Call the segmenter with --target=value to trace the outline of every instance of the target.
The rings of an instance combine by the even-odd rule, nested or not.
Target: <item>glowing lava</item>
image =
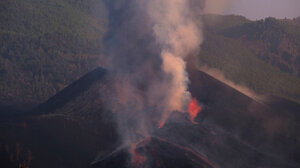
[[[165,122],[164,120],[159,123],[159,127],[157,128],[162,128],[164,126]]]
[[[201,112],[202,108],[198,103],[198,102],[195,98],[193,99],[192,99],[188,106],[188,110],[191,122],[193,123],[197,123],[193,120],[195,119],[199,112]]]

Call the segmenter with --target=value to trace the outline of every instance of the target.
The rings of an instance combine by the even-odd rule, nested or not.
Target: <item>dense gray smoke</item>
[[[109,9],[109,31],[105,40],[107,54],[111,59],[110,68],[115,74],[114,84],[115,92],[112,96],[114,101],[111,108],[116,114],[121,134],[126,145],[134,143],[141,137],[149,136],[153,128],[163,124],[171,113],[175,111],[185,112],[191,97],[187,87],[189,81],[186,66],[185,59],[199,48],[202,41],[201,27],[196,19],[202,8],[202,1],[192,0],[107,0],[106,3]]]

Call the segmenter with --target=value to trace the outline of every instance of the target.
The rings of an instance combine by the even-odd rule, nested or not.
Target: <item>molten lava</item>
[[[157,128],[162,128],[164,126],[165,122],[164,120],[159,123],[159,127]]]
[[[202,108],[198,103],[198,102],[195,98],[193,99],[192,99],[188,106],[188,110],[191,122],[193,123],[197,123],[193,120],[195,119],[199,112],[201,112]]]

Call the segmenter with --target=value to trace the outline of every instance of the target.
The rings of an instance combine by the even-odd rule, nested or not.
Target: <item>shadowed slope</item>
[[[52,97],[44,103],[40,105],[39,106],[38,108],[34,110],[36,114],[37,113],[43,113],[45,114],[53,112],[57,109],[62,107],[79,96],[84,92],[88,90],[96,83],[101,82],[103,82],[107,79],[104,79],[107,72],[104,68],[98,68],[84,76],[67,87],[63,90]]]
[[[158,129],[153,132],[153,138],[145,143],[140,143],[136,149],[138,154],[147,156],[145,163],[151,167],[178,167],[182,166],[199,167],[216,165],[218,167],[231,168],[238,167],[289,167],[294,168],[299,167],[300,154],[299,139],[299,105],[279,98],[275,100],[269,99],[265,102],[258,102],[200,71],[189,69],[191,82],[190,89],[192,95],[202,103],[203,111],[194,119],[199,124],[194,124],[190,122],[186,113],[175,113],[171,116],[162,129]],[[96,160],[94,166],[103,167],[111,166],[120,167],[130,167],[131,156],[127,153],[127,149],[123,148],[111,155],[111,149],[117,149],[120,143],[120,139],[117,132],[113,113],[105,108],[104,103],[109,98],[113,88],[112,85],[113,73],[109,73],[102,68],[98,68],[83,77],[41,105],[34,111],[34,115],[29,115],[17,120],[10,120],[0,123],[1,138],[0,136],[0,154],[4,160],[0,162],[5,167],[15,167],[19,164],[27,163],[32,167],[86,167],[92,162],[99,152],[106,156],[104,160]],[[206,156],[207,160],[196,155]],[[160,138],[166,139],[163,142]]]

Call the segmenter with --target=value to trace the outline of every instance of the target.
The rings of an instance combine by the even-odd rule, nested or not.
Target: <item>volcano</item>
[[[58,167],[109,167],[193,167],[197,168],[206,167],[222,167],[226,168],[243,167],[249,168],[260,167],[286,167],[295,168],[300,167],[300,135],[299,131],[300,105],[291,101],[276,97],[271,97],[258,101],[247,96],[201,71],[189,68],[190,80],[190,92],[201,104],[202,110],[194,118],[195,123],[191,121],[189,114],[176,112],[171,115],[163,127],[153,130],[150,137],[143,137],[133,146],[122,144],[114,118],[114,113],[104,107],[112,92],[111,84],[115,74],[102,68],[98,68],[76,81],[41,105],[34,109],[16,116],[8,116],[2,117],[0,128],[1,132],[0,143],[0,167],[43,167],[47,168]]]

